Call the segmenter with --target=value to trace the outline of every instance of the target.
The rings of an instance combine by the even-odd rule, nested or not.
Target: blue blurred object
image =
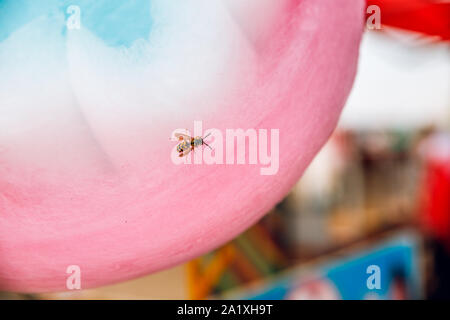
[[[226,298],[260,300],[305,299],[337,299],[352,300],[375,299],[423,299],[423,292],[421,274],[419,267],[419,246],[420,240],[418,236],[411,232],[407,232],[367,249],[347,258],[327,263],[320,264],[312,268],[300,268],[292,271],[287,274],[250,291],[240,293]],[[379,288],[370,288],[370,278],[374,273],[368,270],[369,265],[379,267],[380,284]]]

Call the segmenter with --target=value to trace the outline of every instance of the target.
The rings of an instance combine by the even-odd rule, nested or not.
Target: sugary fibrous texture
[[[33,292],[66,290],[67,266],[75,265],[81,268],[81,288],[88,288],[133,278],[172,266],[215,248],[236,236],[257,221],[285,196],[334,129],[354,79],[364,15],[364,0],[198,0],[184,1],[150,0],[124,2],[118,1],[0,0],[0,290]],[[170,156],[177,143],[168,140],[175,128],[193,129],[195,120],[202,122],[203,130],[214,128],[223,132],[227,129],[279,129],[279,168],[274,175],[260,175],[261,164],[175,165]],[[78,7],[80,28],[75,24]]]

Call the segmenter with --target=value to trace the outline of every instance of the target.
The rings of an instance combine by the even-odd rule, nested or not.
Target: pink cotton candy
[[[170,267],[218,247],[236,236],[257,221],[286,195],[333,131],[354,79],[363,24],[364,0],[299,0],[288,2],[261,37],[245,40],[230,36],[226,46],[237,46],[226,51],[217,72],[200,81],[196,72],[184,76],[187,80],[173,78],[173,95],[165,94],[152,101],[162,91],[156,85],[147,91],[145,79],[155,69],[149,69],[148,73],[130,71],[135,66],[101,69],[102,59],[81,48],[88,40],[75,35],[68,45],[68,68],[57,78],[39,82],[39,98],[29,102],[44,105],[60,98],[61,90],[52,91],[55,82],[67,81],[67,95],[72,95],[80,106],[80,113],[61,112],[60,121],[53,132],[51,120],[35,123],[43,137],[26,130],[11,130],[2,138],[0,148],[0,290],[34,292],[66,290],[67,269],[71,264],[81,267],[81,288],[95,287],[129,279]],[[170,156],[176,142],[169,141],[172,131],[178,128],[193,130],[195,120],[202,121],[203,131],[213,128],[225,133],[227,129],[279,129],[279,167],[275,175],[261,175],[261,165],[244,164],[174,165]],[[2,96],[6,104],[26,103],[26,97],[12,88]],[[206,60],[195,65],[200,73],[211,67]],[[58,117],[66,101],[62,97],[53,117]],[[71,126],[77,118],[86,120],[84,125]],[[234,16],[238,34],[241,16]],[[256,29],[250,26],[248,36],[254,35]],[[170,69],[170,59],[164,68]],[[171,84],[166,80],[164,90]],[[0,117],[8,117],[6,110]]]

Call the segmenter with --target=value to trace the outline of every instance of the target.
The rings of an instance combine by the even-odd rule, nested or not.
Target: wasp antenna
[[[207,146],[212,150],[213,150],[206,142],[202,142]]]
[[[205,136],[202,138],[204,139],[211,135],[211,132],[209,133]]]

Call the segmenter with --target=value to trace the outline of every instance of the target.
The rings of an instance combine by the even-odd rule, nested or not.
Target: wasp
[[[174,135],[177,140],[179,143],[177,146],[177,152],[179,153],[179,157],[183,157],[186,156],[197,147],[204,145],[208,146],[212,151],[212,149],[205,141],[205,139],[212,133],[210,133],[203,137],[198,136],[196,137],[192,137],[186,134],[180,133],[175,133]]]

